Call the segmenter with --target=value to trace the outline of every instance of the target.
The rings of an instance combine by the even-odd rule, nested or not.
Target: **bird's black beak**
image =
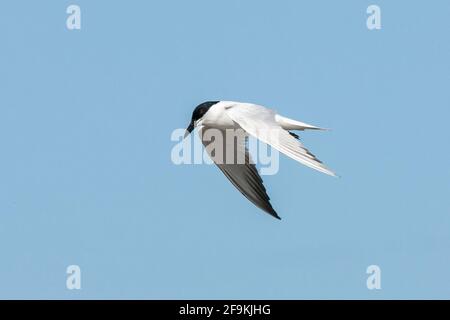
[[[193,131],[194,127],[194,123],[195,122],[191,121],[187,129],[186,130],[184,137],[185,138]]]

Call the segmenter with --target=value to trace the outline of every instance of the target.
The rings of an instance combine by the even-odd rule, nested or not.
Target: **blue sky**
[[[448,40],[450,5],[448,1],[324,1],[10,1],[3,3],[0,15],[0,90],[0,298],[56,298],[60,299],[129,298],[253,298],[262,299],[343,298],[371,299],[410,298],[450,298],[450,224],[448,122],[450,118],[450,44]],[[291,118],[334,129],[329,132],[310,132],[302,135],[302,141],[342,177],[338,180],[318,173],[282,156],[278,175],[264,177],[273,204],[284,220],[277,221],[250,204],[212,165],[174,165],[170,160],[172,130],[187,126],[193,108],[202,101],[219,99],[254,102],[270,107]],[[66,9],[71,3],[81,6],[82,30],[69,31],[66,27]],[[366,7],[374,3],[381,7],[382,30],[369,31],[366,26]],[[66,289],[66,266],[78,264],[82,271],[82,290]],[[381,291],[366,289],[366,268],[374,263],[382,269]]]

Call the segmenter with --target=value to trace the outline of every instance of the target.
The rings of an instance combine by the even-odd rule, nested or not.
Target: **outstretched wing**
[[[251,159],[246,143],[246,137],[244,136],[227,138],[226,132],[223,130],[214,129],[222,135],[223,143],[222,148],[211,148],[212,139],[205,134],[210,128],[204,127],[199,130],[200,138],[212,160],[237,189],[249,200],[258,207],[278,219],[281,219],[271,205],[269,197],[263,184],[263,181]],[[228,154],[230,151],[232,154]]]
[[[307,166],[324,173],[333,176],[337,175],[329,169],[319,160],[303,146],[304,145],[276,122],[276,113],[273,111],[264,107],[252,104],[242,103],[232,103],[226,109],[227,115],[249,134],[264,142],[293,159]]]

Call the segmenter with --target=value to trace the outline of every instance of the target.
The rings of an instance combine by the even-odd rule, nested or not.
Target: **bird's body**
[[[236,129],[241,127],[229,117],[226,111],[226,107],[230,104],[224,101],[222,101],[213,105],[204,116],[201,125],[221,129]]]
[[[241,126],[234,121],[232,119],[226,111],[233,107],[252,112],[273,113],[274,121],[284,129],[287,130],[297,130],[314,129],[319,130],[323,129],[318,127],[284,117],[275,113],[271,110],[262,106],[249,103],[244,103],[229,101],[219,101],[210,107],[208,111],[204,114],[202,125],[218,128],[225,129],[241,128]]]
[[[334,176],[336,175],[305,148],[299,140],[297,135],[287,130],[321,130],[321,128],[284,117],[265,107],[256,104],[227,101],[210,101],[201,104],[195,108],[190,124],[186,132],[186,136],[196,127],[200,128],[199,133],[204,145],[207,146],[210,141],[204,139],[203,133],[210,129],[215,129],[223,133],[224,150],[230,150],[234,153],[232,159],[241,156],[246,162],[238,163],[218,162],[215,157],[213,160],[225,175],[239,191],[258,207],[277,218],[281,219],[272,207],[261,178],[257,172],[247,148],[245,142],[233,139],[226,139],[225,131],[241,129],[245,137],[252,136],[269,145],[293,159],[318,171]]]

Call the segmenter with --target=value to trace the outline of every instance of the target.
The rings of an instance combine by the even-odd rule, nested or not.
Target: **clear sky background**
[[[450,93],[450,1],[240,1],[80,1],[4,1],[0,9],[0,298],[155,298],[256,298],[267,299],[336,298],[450,298],[450,153],[449,149]],[[282,156],[278,175],[263,177],[274,206],[283,219],[279,221],[260,211],[243,197],[215,167],[206,165],[173,165],[170,158],[172,129],[186,127],[194,107],[205,100],[250,101],[270,107],[291,118],[334,129],[329,132],[309,132],[302,135],[303,142],[342,178],[338,179],[318,173]],[[82,30],[69,32],[66,27],[66,7],[77,3],[82,9]],[[382,30],[370,32],[366,26],[366,7],[372,3],[381,6]],[[78,264],[82,271],[82,290],[66,290],[66,266]],[[382,269],[381,291],[366,289],[366,268],[373,263]]]

